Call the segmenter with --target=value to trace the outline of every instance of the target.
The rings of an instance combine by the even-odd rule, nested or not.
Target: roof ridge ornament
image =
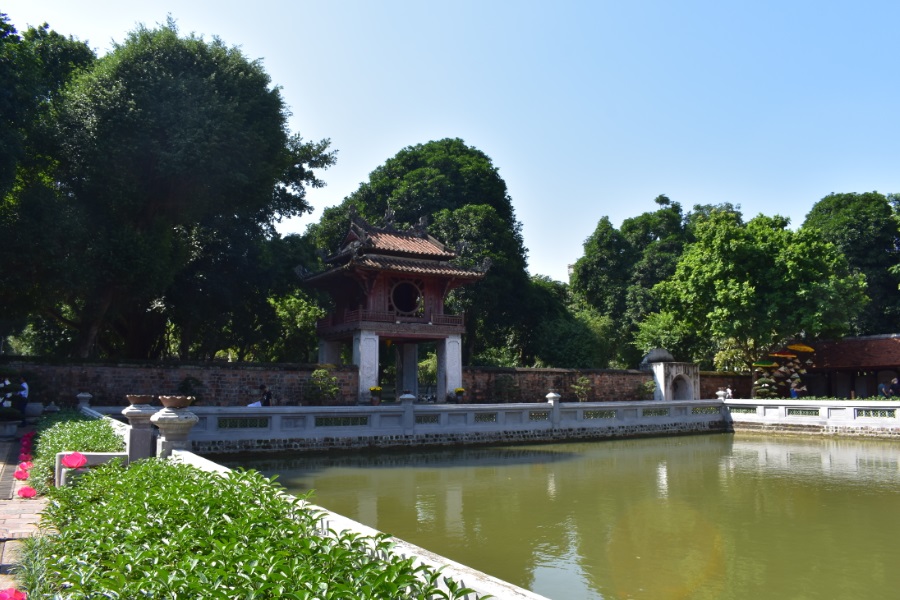
[[[395,225],[395,212],[389,205],[386,209],[384,217],[384,226],[383,231],[391,233],[397,232]]]
[[[428,223],[428,217],[424,215],[419,217],[419,221],[410,228],[409,233],[418,237],[424,238],[428,237],[427,229]]]

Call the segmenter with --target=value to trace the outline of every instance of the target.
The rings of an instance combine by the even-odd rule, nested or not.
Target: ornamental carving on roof
[[[389,209],[385,217],[385,226],[376,228],[351,209],[349,229],[338,252],[323,259],[327,266],[326,272],[315,274],[302,274],[307,279],[316,279],[328,272],[338,269],[354,268],[364,270],[396,271],[419,275],[460,278],[473,280],[482,278],[491,265],[489,258],[477,267],[469,269],[451,263],[459,255],[427,233],[427,218],[422,216],[416,224],[404,231],[398,230],[394,224],[393,212]]]

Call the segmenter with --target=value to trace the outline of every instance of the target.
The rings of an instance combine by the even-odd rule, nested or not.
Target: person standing
[[[25,377],[21,375],[19,382],[22,389],[13,395],[12,400],[12,407],[20,411],[22,415],[22,419],[21,426],[25,426],[27,424],[25,418],[25,412],[28,401],[29,391],[29,387]]]
[[[261,406],[271,406],[272,398],[272,393],[268,389],[266,385],[262,384],[259,389],[260,389],[260,402]]]
[[[894,377],[892,380],[889,388],[889,392],[892,397],[896,397],[900,398],[900,382],[898,382],[898,378]]]

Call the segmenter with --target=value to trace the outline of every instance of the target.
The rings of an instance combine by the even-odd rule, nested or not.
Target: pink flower
[[[26,498],[31,498],[35,496],[37,492],[33,487],[29,486],[23,486],[18,489],[17,493],[19,497]],[[0,600],[2,600],[3,596],[0,596]]]
[[[21,469],[17,469],[14,473],[14,478],[21,481],[27,480],[29,477],[29,473],[25,470]]]
[[[27,593],[23,592],[11,587],[0,591],[0,600],[27,600]]]
[[[33,463],[30,461],[24,461],[26,462],[21,462],[18,466],[18,468],[26,471],[30,470],[33,466]]]
[[[78,452],[72,452],[61,459],[61,465],[66,468],[75,469],[83,467],[87,464],[87,458],[82,454]]]
[[[21,461],[31,461],[32,459],[32,455],[27,453],[23,453],[19,455],[18,460]]]

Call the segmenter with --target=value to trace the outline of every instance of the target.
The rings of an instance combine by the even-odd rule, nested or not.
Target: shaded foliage
[[[153,358],[177,348],[186,356],[210,356],[230,346],[247,356],[251,346],[274,336],[278,320],[268,300],[276,285],[297,263],[279,263],[274,222],[309,211],[304,190],[322,185],[313,172],[334,162],[327,140],[310,144],[287,130],[287,107],[262,67],[215,38],[211,43],[194,36],[180,37],[173,22],[155,29],[139,27],[109,53],[82,70],[73,70],[57,95],[50,97],[43,125],[43,161],[35,153],[3,215],[0,226],[19,235],[15,254],[7,264],[11,270],[32,275],[5,303],[14,306],[31,305],[30,314],[52,319],[74,333],[74,347],[57,347],[54,352],[115,357]]]
[[[729,359],[746,369],[757,358],[794,338],[840,337],[848,331],[851,323],[866,302],[864,277],[851,272],[846,259],[837,248],[809,230],[790,231],[787,219],[760,215],[744,225],[734,213],[714,211],[694,228],[695,241],[688,246],[678,262],[674,276],[654,287],[662,307],[689,331],[702,332],[716,348],[727,348]],[[658,327],[661,316],[645,324],[642,339],[648,342],[650,325]],[[689,358],[699,361],[701,347]]]
[[[892,273],[891,269],[900,263],[900,228],[889,198],[876,192],[831,194],[816,203],[806,217],[803,227],[814,231],[824,240],[835,244],[847,258],[850,267],[865,275],[867,284],[867,293],[871,301],[852,325],[852,333],[860,335],[900,332],[900,295],[897,288],[900,283],[900,273]]]

